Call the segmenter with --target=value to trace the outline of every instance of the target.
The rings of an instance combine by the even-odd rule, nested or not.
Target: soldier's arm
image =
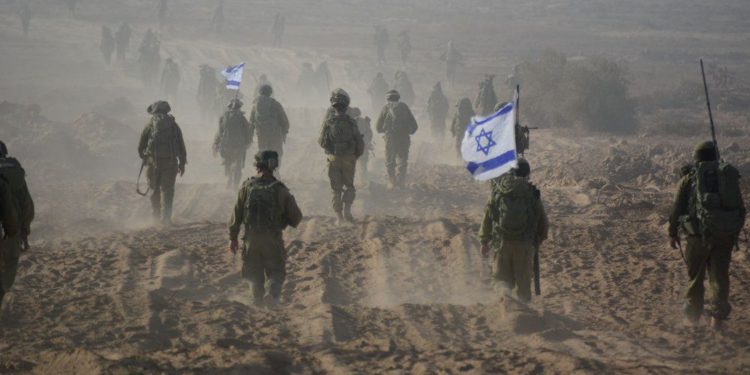
[[[282,206],[285,210],[286,224],[292,227],[297,228],[303,217],[302,213],[294,197],[288,190],[289,189],[284,188],[282,194]]]
[[[30,226],[35,216],[35,206],[24,177],[22,183],[19,200],[19,202],[23,215],[18,214],[18,217],[22,238],[27,238],[30,234]],[[25,171],[21,173],[25,175]]]
[[[285,112],[283,107],[280,103],[276,102],[275,102],[278,111],[279,117],[279,126],[282,128],[282,132],[285,136],[288,132],[290,127],[288,118]]]
[[[145,153],[146,151],[148,140],[150,136],[151,130],[151,125],[149,122],[149,124],[145,126],[141,134],[138,147],[138,153],[140,158],[143,159],[146,157]]]
[[[545,208],[543,203],[541,199],[536,199],[536,207],[538,214],[538,220],[536,238],[536,246],[540,245],[542,242],[548,238],[549,227],[549,223]]]
[[[187,163],[187,158],[186,147],[184,141],[183,135],[179,126],[176,126],[176,137],[177,145],[176,143],[177,149],[177,155],[179,159],[179,164],[184,167]]]
[[[256,126],[256,110],[254,106],[251,110],[248,121],[249,125],[249,133],[250,143],[254,137],[255,130]]]
[[[479,236],[481,244],[485,245],[489,244],[492,238],[492,223],[493,219],[492,210],[493,210],[492,203],[490,198],[486,204],[483,219],[480,227]]]
[[[418,129],[418,125],[416,120],[413,114],[409,108],[407,106],[408,120],[410,124],[410,134],[415,134]]]
[[[380,114],[376,122],[376,131],[379,133],[384,133],[385,131],[385,121],[388,111],[387,106],[382,109]]]
[[[232,215],[228,224],[229,232],[229,237],[230,241],[234,241],[238,240],[239,233],[244,219],[244,211],[246,195],[246,189],[244,187],[239,190],[238,196]]]
[[[13,237],[17,235],[19,231],[19,227],[18,218],[13,204],[12,203],[10,192],[8,187],[5,181],[0,181],[0,214],[2,217],[2,223],[4,232],[6,237]]]
[[[353,135],[354,140],[356,147],[357,159],[364,154],[365,150],[364,136],[359,130],[359,128],[356,123],[356,121],[352,121]]]
[[[247,148],[249,148],[252,143],[253,135],[253,129],[252,131],[249,121],[244,117],[246,116],[242,115],[243,127],[245,130],[245,137],[246,135],[245,143]]]
[[[214,151],[218,151],[219,145],[223,136],[225,127],[225,116],[221,116],[219,120],[219,126],[216,134],[214,139],[213,146]]]
[[[691,189],[690,186],[690,175],[682,177],[678,185],[678,189],[675,195],[672,210],[669,217],[669,237],[675,237],[678,235],[679,225],[679,217],[688,213],[689,195]]]

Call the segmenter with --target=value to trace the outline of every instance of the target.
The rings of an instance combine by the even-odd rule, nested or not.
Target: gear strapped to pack
[[[494,206],[498,215],[495,225],[493,229],[497,237],[518,240],[529,239],[533,239],[536,234],[536,228],[534,228],[536,221],[535,200],[538,199],[535,193],[535,188],[524,179],[512,176],[505,176],[494,190],[493,195]]]
[[[161,113],[157,113],[152,116],[152,127],[146,149],[146,155],[154,160],[169,158],[174,158],[176,155],[176,147],[174,142],[176,138],[177,128],[176,123],[173,116]]]
[[[742,199],[739,184],[740,173],[730,164],[715,161],[698,162],[692,176],[692,182],[695,194],[694,200],[695,208],[695,217],[698,227],[698,233],[703,239],[736,240],[742,228],[743,222],[741,215]]]
[[[228,151],[230,152],[234,150],[244,149],[249,142],[248,137],[249,139],[248,129],[245,125],[244,116],[243,112],[236,110],[226,111],[224,118],[224,127],[220,142],[220,148],[219,150],[222,156],[226,156]]]
[[[249,183],[249,190],[247,194],[245,205],[244,223],[246,229],[246,233],[260,232],[279,233],[283,230],[285,226],[282,218],[277,191],[278,186],[284,187],[282,183],[278,181],[274,181],[266,184],[251,180]]]

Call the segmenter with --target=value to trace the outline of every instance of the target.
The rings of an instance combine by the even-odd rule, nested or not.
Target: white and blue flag
[[[516,99],[505,105],[493,114],[487,117],[473,117],[465,133],[461,147],[461,153],[468,170],[476,180],[485,181],[498,177],[518,166],[515,139],[516,107]]]
[[[245,64],[244,62],[238,65],[227,67],[222,73],[226,80],[226,88],[228,89],[239,90],[242,79],[243,72]]]

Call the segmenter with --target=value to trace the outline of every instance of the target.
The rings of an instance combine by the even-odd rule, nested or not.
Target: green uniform
[[[391,185],[397,186],[403,186],[405,182],[410,145],[410,136],[414,134],[418,128],[417,123],[410,109],[406,104],[396,101],[389,101],[383,108],[376,123],[376,129],[378,133],[384,133],[385,137],[386,167]]]
[[[245,117],[243,112],[238,109],[229,109],[220,117],[219,126],[214,142],[214,149],[218,151],[222,158],[225,169],[225,175],[229,178],[228,185],[236,188],[240,183],[242,176],[242,171],[245,165],[246,153],[252,141],[252,136],[249,123]]]
[[[147,162],[147,175],[152,192],[151,201],[154,218],[159,218],[167,224],[171,219],[176,177],[180,170],[184,170],[186,163],[186,149],[182,133],[173,116],[169,115],[165,112],[153,113],[151,121],[145,126],[141,134],[138,149],[139,156]],[[159,128],[164,128],[163,133]]]
[[[456,106],[457,110],[452,120],[451,129],[451,133],[454,138],[458,156],[461,157],[461,145],[468,125],[471,121],[471,119],[475,114],[470,101],[468,98],[462,98]]]
[[[240,232],[241,227],[245,227],[242,251],[243,266],[242,271],[242,277],[250,280],[253,286],[253,295],[256,304],[260,304],[267,292],[272,297],[278,301],[286,274],[285,266],[286,260],[282,231],[288,226],[297,227],[302,218],[302,214],[294,198],[285,185],[271,176],[253,177],[246,181],[240,190],[233,214],[229,223],[229,232],[230,240],[237,240]]]
[[[729,301],[729,266],[731,258],[731,253],[737,239],[720,239],[704,238],[694,230],[687,231],[687,243],[684,256],[688,270],[688,285],[685,291],[686,302],[684,308],[688,318],[696,322],[702,315],[704,308],[704,280],[707,272],[709,277],[709,284],[713,294],[711,315],[720,320],[726,319],[732,310]],[[682,223],[689,222],[696,223],[697,219],[694,177],[695,170],[686,170],[686,174],[680,179],[669,221],[669,237],[677,237],[681,228],[686,229]],[[744,225],[745,211],[744,203],[741,203],[739,214]]]
[[[355,120],[347,114],[338,114],[331,108],[323,121],[319,143],[326,153],[328,162],[328,174],[333,195],[332,200],[332,206],[335,212],[340,216],[343,209],[349,219],[351,214],[350,210],[355,198],[356,192],[354,185],[354,180],[357,160],[364,152],[364,141]]]
[[[280,159],[283,154],[283,145],[286,140],[287,134],[289,130],[289,121],[282,105],[277,101],[269,96],[259,95],[254,100],[252,109],[249,118],[251,140],[254,133],[257,134],[258,150],[272,150],[278,152]]]
[[[25,172],[20,163],[15,158],[7,157],[0,157],[0,175],[8,184],[8,188],[17,216],[21,240],[26,240],[30,234],[30,227],[35,215],[35,210],[34,203],[29,191],[25,178]]]
[[[533,261],[535,253],[542,242],[547,238],[548,228],[548,222],[544,207],[538,190],[524,178],[517,177],[510,174],[506,174],[498,179],[493,185],[492,194],[486,206],[483,220],[480,229],[480,237],[481,243],[491,245],[495,251],[493,262],[493,277],[497,283],[514,292],[519,300],[526,302],[531,301],[531,282],[533,275]],[[520,192],[524,203],[529,209],[528,224],[523,227],[523,233],[510,233],[502,229],[503,216],[501,208],[501,198],[512,190]]]
[[[443,94],[440,82],[434,87],[432,92],[428,99],[427,110],[431,125],[431,131],[433,136],[442,139],[445,132],[445,124],[448,114],[450,106],[447,97]]]
[[[0,236],[0,307],[2,304],[2,300],[6,292],[10,290],[15,278],[20,252],[20,244],[18,236],[19,232],[19,224],[14,205],[10,192],[10,187],[4,178],[0,178],[0,221],[2,224]]]

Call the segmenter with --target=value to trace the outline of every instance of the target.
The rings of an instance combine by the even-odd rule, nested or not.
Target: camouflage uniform
[[[214,142],[214,151],[221,155],[225,169],[225,174],[228,178],[228,187],[237,187],[241,181],[242,175],[242,169],[244,168],[247,150],[251,144],[252,136],[249,123],[245,117],[244,112],[241,111],[242,103],[239,99],[233,99],[228,106],[227,110],[220,119],[219,126]]]
[[[250,127],[250,136],[252,140],[253,134],[257,134],[258,146],[258,150],[272,150],[278,152],[280,160],[283,156],[283,148],[289,129],[289,121],[282,105],[272,97],[272,90],[270,86],[261,86],[259,94],[255,99],[249,117]]]
[[[256,165],[259,169],[259,175],[247,180],[240,189],[233,213],[229,223],[229,233],[230,241],[237,241],[241,227],[244,227],[242,254],[243,263],[242,276],[252,283],[254,301],[256,305],[260,305],[264,298],[271,298],[274,303],[279,300],[286,273],[286,254],[282,233],[287,226],[297,227],[302,218],[302,214],[293,196],[284,184],[272,176],[273,168],[268,166],[267,161],[272,158],[278,161],[276,152],[263,151],[256,155]]]
[[[341,89],[335,89],[330,99],[332,107],[324,119],[319,139],[319,143],[326,153],[328,162],[328,174],[333,195],[332,200],[332,206],[339,219],[345,219],[352,221],[351,207],[354,201],[356,193],[354,182],[357,160],[364,152],[364,143],[355,120],[345,113],[350,101],[347,93]]]
[[[468,98],[462,98],[456,105],[457,109],[452,121],[451,128],[451,133],[455,140],[455,143],[458,156],[461,158],[461,145],[468,125],[471,121],[471,118],[475,116],[475,114],[470,101]]]
[[[687,237],[687,244],[684,256],[688,272],[689,281],[685,293],[686,301],[684,307],[685,314],[692,322],[697,322],[703,314],[704,306],[704,279],[708,272],[710,286],[713,295],[711,316],[718,321],[723,321],[728,317],[731,311],[731,305],[729,301],[729,268],[732,250],[736,243],[736,239],[703,237],[700,232],[697,211],[695,177],[700,162],[716,160],[715,154],[710,153],[714,146],[712,142],[703,142],[696,147],[695,154],[696,165],[691,169],[683,167],[680,174],[687,173],[681,176],[674,198],[673,208],[669,217],[669,236],[674,242],[678,239],[680,229],[684,230]],[[744,225],[746,210],[740,193],[739,198],[740,206],[737,220],[741,220],[740,228]],[[709,150],[709,155],[704,154],[705,150]],[[726,167],[734,169],[730,164]]]
[[[445,124],[449,109],[450,106],[447,97],[443,94],[440,82],[439,82],[434,86],[433,90],[428,99],[427,108],[427,112],[430,119],[431,127],[432,136],[442,140],[445,132]]]
[[[174,120],[174,117],[168,114],[171,109],[168,103],[164,101],[159,101],[148,107],[147,112],[153,116],[149,123],[143,129],[138,147],[138,155],[148,164],[147,174],[149,185],[152,190],[151,202],[154,218],[159,219],[165,224],[169,224],[171,220],[175,184],[177,175],[184,173],[186,162],[186,149],[181,130]],[[152,146],[153,140],[156,134],[155,129],[163,121],[171,122],[174,126],[170,128],[168,150],[164,150],[160,147]]]
[[[397,91],[392,90],[387,93],[387,103],[383,108],[376,123],[376,129],[378,133],[385,133],[386,164],[390,185],[396,187],[403,187],[405,182],[408,162],[410,143],[410,136],[414,134],[418,128],[417,123],[408,105],[398,101],[400,97]]]
[[[516,173],[503,175],[497,179],[493,185],[491,196],[486,206],[484,215],[479,234],[482,245],[490,245],[495,251],[493,262],[493,277],[499,285],[506,287],[509,292],[514,291],[518,299],[524,302],[531,301],[531,283],[533,275],[533,268],[534,256],[542,242],[547,238],[548,230],[548,222],[539,191],[525,177],[519,176],[518,169]],[[511,235],[501,231],[499,225],[500,220],[499,199],[503,194],[507,194],[509,190],[515,188],[515,184],[521,184],[523,189],[528,189],[528,199],[532,199],[533,215],[533,220],[527,232],[520,235]],[[525,161],[519,161],[519,170]]]
[[[28,238],[30,234],[30,226],[35,216],[35,207],[26,182],[25,175],[25,171],[18,160],[7,156],[7,149],[4,143],[0,141],[0,178],[4,179],[7,183],[18,221],[20,237],[25,247],[28,246]]]
[[[2,223],[2,227],[0,231],[0,306],[1,308],[4,295],[10,290],[14,282],[20,254],[19,229],[19,223],[15,209],[15,205],[11,196],[10,187],[4,178],[0,178],[0,220]]]
[[[486,117],[494,113],[496,105],[498,104],[498,100],[494,90],[493,75],[487,75],[480,85],[474,105],[475,105],[475,110],[478,116]]]

